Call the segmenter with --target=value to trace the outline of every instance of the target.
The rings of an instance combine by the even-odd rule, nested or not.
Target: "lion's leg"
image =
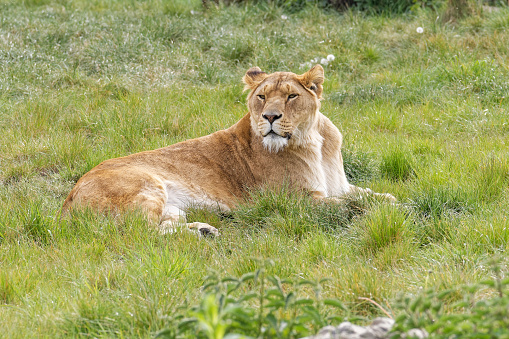
[[[144,187],[134,200],[134,205],[141,207],[152,221],[156,224],[160,233],[163,234],[174,233],[180,230],[189,230],[197,233],[200,235],[206,235],[211,234],[216,236],[220,234],[217,229],[208,224],[199,222],[187,223],[185,211],[182,208],[186,205],[185,201],[189,202],[193,200],[188,194],[188,192],[171,182],[163,182],[159,180],[154,180],[149,184],[147,179]]]
[[[393,203],[398,200],[392,195],[388,193],[374,193],[371,189],[367,188],[363,188],[352,185],[350,185],[350,189],[346,195],[340,196],[328,196],[324,193],[320,191],[311,191],[311,195],[313,199],[318,200],[324,200],[337,202],[341,202],[344,197],[349,196],[353,196],[361,199],[362,196],[369,195],[381,198],[388,201],[388,202]]]
[[[218,230],[214,227],[206,223],[195,222],[191,223],[187,223],[186,220],[185,212],[176,206],[166,206],[159,226],[159,232],[162,234],[174,233],[180,230],[189,230],[195,232],[199,235],[211,235],[218,236],[219,234]]]
[[[332,196],[328,196],[322,191],[311,191],[311,196],[314,200],[319,201],[329,201],[337,203],[343,202],[341,197]]]
[[[379,197],[391,203],[393,203],[397,201],[397,199],[392,195],[388,193],[377,193],[368,188],[363,188],[352,185],[350,185],[351,188],[349,194],[358,195],[360,196],[365,195],[371,195],[375,197]]]

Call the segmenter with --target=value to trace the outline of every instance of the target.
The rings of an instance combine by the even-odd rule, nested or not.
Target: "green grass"
[[[370,318],[384,314],[364,297],[380,303],[396,316],[406,308],[397,306],[400,296],[414,296],[429,288],[436,293],[489,278],[486,259],[500,257],[501,276],[506,276],[509,229],[509,12],[506,6],[492,12],[485,11],[452,23],[442,23],[435,12],[421,10],[401,17],[371,16],[351,11],[340,14],[310,7],[294,14],[268,4],[202,9],[200,1],[32,1],[22,2],[0,1],[0,298],[0,326],[4,337],[61,337],[85,335],[99,337],[154,337],[157,333],[176,334],[181,319],[211,308],[201,287],[212,270],[218,277],[238,277],[257,271],[266,259],[274,263],[263,268],[268,276],[298,281],[331,279],[321,285],[320,298],[337,299],[347,307],[326,311],[340,319]],[[221,238],[201,239],[187,233],[159,236],[138,214],[114,217],[82,212],[71,220],[58,220],[57,215],[65,197],[79,177],[104,160],[201,136],[232,125],[247,112],[241,77],[253,65],[268,71],[305,72],[302,64],[332,54],[336,58],[325,67],[323,111],[344,134],[343,151],[347,175],[352,183],[397,196],[399,204],[392,206],[369,199],[318,204],[286,188],[252,190],[246,202],[227,215],[190,206],[189,219],[209,222],[220,230]],[[294,288],[299,297],[314,299],[316,309],[322,306],[313,288],[283,285],[285,295]],[[442,300],[445,312],[453,311],[457,296]],[[247,281],[238,291],[247,293],[258,285]],[[484,284],[478,295],[489,297],[494,291]],[[290,304],[304,316],[313,309]],[[312,326],[292,335],[314,332],[319,322]],[[275,308],[273,313],[288,321],[288,314]],[[255,313],[257,303],[244,306]],[[193,337],[193,331],[180,334]]]

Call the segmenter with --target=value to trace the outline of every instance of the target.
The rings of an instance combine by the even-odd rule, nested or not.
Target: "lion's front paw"
[[[197,232],[202,236],[219,236],[219,231],[214,227],[206,223],[195,222],[193,223],[189,223],[188,225],[191,230],[199,231]]]
[[[395,203],[397,200],[392,194],[388,193],[374,193],[374,196],[386,200],[386,201],[391,203]]]

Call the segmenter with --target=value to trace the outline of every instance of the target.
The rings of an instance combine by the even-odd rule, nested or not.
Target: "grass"
[[[499,256],[502,277],[507,274],[509,187],[509,28],[508,7],[478,13],[450,24],[436,20],[437,13],[421,10],[401,17],[369,16],[351,11],[340,14],[311,7],[293,14],[267,4],[202,9],[200,1],[64,1],[35,0],[22,2],[0,1],[0,209],[0,326],[4,337],[61,337],[86,335],[100,337],[154,337],[157,333],[176,334],[181,316],[210,307],[201,287],[212,269],[220,277],[240,277],[260,269],[260,262],[271,259],[273,264],[263,268],[268,276],[298,281],[331,279],[321,285],[321,297],[339,300],[347,309],[334,309],[333,315],[353,319],[384,314],[364,297],[399,313],[398,296],[412,296],[430,288],[437,293],[489,278],[485,260]],[[200,239],[189,233],[160,236],[137,214],[113,218],[84,211],[69,221],[56,218],[65,197],[79,177],[105,159],[163,146],[228,127],[247,113],[241,77],[250,66],[260,66],[263,70],[304,72],[302,64],[332,54],[336,57],[327,65],[322,110],[343,132],[346,172],[351,182],[378,192],[390,192],[400,200],[395,207],[371,200],[316,204],[306,196],[282,188],[253,190],[246,202],[227,216],[191,206],[189,219],[209,222],[220,229],[220,239]],[[299,297],[316,300],[314,288],[298,288]],[[443,300],[445,311],[453,309],[453,298]],[[254,285],[248,282],[239,291],[248,292]],[[479,292],[490,296],[489,285]]]

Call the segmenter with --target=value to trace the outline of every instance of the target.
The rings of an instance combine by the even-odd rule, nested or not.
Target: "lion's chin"
[[[275,133],[272,132],[263,137],[263,144],[266,149],[270,152],[272,153],[276,153],[284,149],[288,144],[288,142],[289,138],[285,137],[283,137]]]

